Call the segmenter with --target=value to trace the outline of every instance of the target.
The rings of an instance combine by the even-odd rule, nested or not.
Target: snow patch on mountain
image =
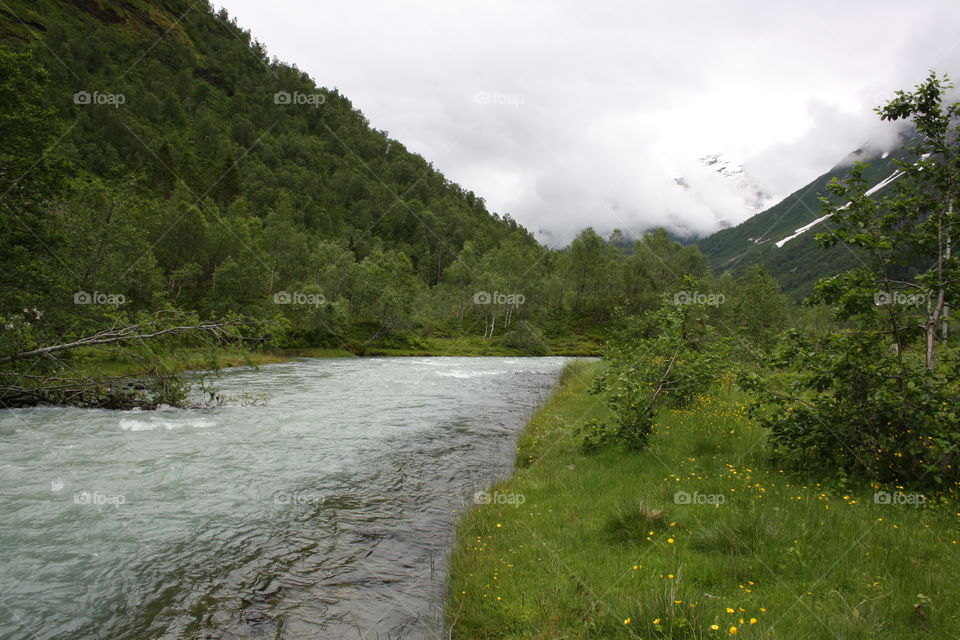
[[[710,154],[699,159],[700,163],[706,167],[711,169],[737,187],[744,199],[747,209],[753,213],[757,213],[764,210],[773,204],[771,195],[758,185],[745,170],[742,164],[735,163],[721,154]]]
[[[756,183],[741,165],[720,154],[710,154],[688,164],[682,171],[683,175],[673,179],[675,186],[682,190],[695,202],[713,212],[714,224],[721,229],[731,227],[764,210],[773,204],[773,198]]]
[[[832,213],[823,216],[806,225],[795,230],[793,234],[775,243],[775,246],[779,248],[832,216]],[[866,196],[870,196],[876,193],[903,175],[903,170],[896,170],[889,176],[864,192]],[[850,203],[848,203],[839,208],[842,210],[848,207]]]

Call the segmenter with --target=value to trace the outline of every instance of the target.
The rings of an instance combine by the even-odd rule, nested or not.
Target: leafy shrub
[[[828,304],[844,327],[817,342],[792,337],[775,363],[792,377],[786,386],[755,375],[742,376],[744,385],[761,392],[757,413],[778,448],[801,454],[801,460],[864,473],[876,480],[922,485],[943,483],[960,478],[955,463],[960,434],[954,402],[960,386],[960,371],[955,354],[944,353],[949,338],[946,317],[960,297],[960,257],[955,251],[960,235],[955,213],[960,185],[960,140],[956,126],[960,103],[943,104],[953,85],[933,73],[912,92],[900,92],[877,111],[882,120],[911,120],[917,131],[907,146],[913,158],[897,162],[898,180],[879,199],[864,179],[864,165],[856,165],[844,181],[833,180],[828,187],[841,207],[822,197],[825,214],[831,215],[831,229],[816,238],[827,247],[841,244],[864,255],[862,267],[818,282],[813,300]],[[916,276],[898,275],[906,265],[918,269]]]
[[[816,348],[795,335],[779,355],[779,365],[788,375],[761,377],[755,374],[741,375],[741,385],[758,392],[760,400],[753,405],[754,416],[769,430],[772,444],[786,454],[797,454],[804,464],[862,474],[876,480],[917,485],[938,484],[960,477],[955,465],[960,438],[955,400],[959,389],[955,378],[926,369],[919,353],[909,353],[901,358],[871,333],[835,334],[827,338]]]
[[[632,316],[622,319],[622,327],[608,340],[604,355],[609,364],[606,372],[595,380],[591,393],[607,393],[607,403],[613,414],[612,421],[592,420],[581,428],[584,449],[590,451],[616,443],[634,451],[645,448],[654,426],[658,408],[663,405],[680,408],[689,404],[696,394],[712,384],[724,369],[727,341],[718,337],[707,323],[703,305],[678,305],[666,300],[660,310],[644,317]]]
[[[520,350],[531,355],[543,356],[550,354],[550,349],[544,339],[540,330],[526,320],[521,320],[503,336],[503,342],[505,346]]]

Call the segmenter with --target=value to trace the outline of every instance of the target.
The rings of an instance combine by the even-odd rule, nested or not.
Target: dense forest
[[[14,259],[19,272],[5,269],[4,312],[66,300],[78,291],[111,295],[116,312],[134,313],[172,306],[211,316],[237,311],[252,315],[276,315],[275,292],[322,289],[325,303],[310,320],[287,314],[301,332],[334,331],[345,321],[371,321],[393,329],[410,323],[420,295],[433,286],[456,280],[450,268],[488,255],[493,249],[525,255],[538,250],[536,242],[512,220],[489,214],[480,198],[449,182],[423,159],[376,129],[338,92],[319,88],[297,68],[269,60],[262,46],[208,5],[180,2],[158,8],[103,5],[98,12],[18,10],[17,15],[37,13],[38,27],[23,26],[26,42],[10,37],[3,55],[5,133],[15,127],[21,136],[4,135],[5,226],[20,235],[4,234],[14,245],[32,249],[29,260]],[[95,327],[104,313],[96,304],[49,309],[52,316],[86,316]],[[42,154],[41,166],[29,167]]]

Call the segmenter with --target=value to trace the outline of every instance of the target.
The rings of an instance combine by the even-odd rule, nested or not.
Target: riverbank
[[[302,357],[319,358],[342,358],[382,356],[407,357],[530,356],[525,351],[504,346],[500,340],[491,340],[477,336],[433,337],[419,339],[416,347],[390,347],[375,345],[364,348],[362,354],[355,353],[344,346],[339,348],[323,347],[308,347],[296,349],[245,351],[232,348],[224,348],[215,350],[182,352],[162,359],[162,367],[172,373],[194,370],[275,364]],[[77,348],[73,362],[75,372],[92,376],[117,376],[134,374],[141,370],[142,365],[121,347]],[[601,343],[593,337],[572,335],[568,337],[549,339],[550,356],[590,357],[600,355]]]
[[[361,354],[352,352],[345,347],[337,348],[309,348],[285,352],[291,355],[312,357],[396,356],[432,357],[511,356],[526,357],[532,355],[520,349],[505,346],[500,338],[488,339],[474,335],[417,338],[418,346],[394,347],[375,344],[364,347]],[[596,337],[581,335],[571,335],[561,338],[546,338],[550,356],[585,357],[601,356],[602,344]]]
[[[638,453],[610,450],[585,456],[574,429],[591,418],[604,416],[602,400],[586,392],[601,362],[569,364],[553,397],[531,420],[517,445],[517,469],[510,479],[490,489],[491,503],[471,510],[462,519],[451,561],[448,613],[453,638],[718,638],[722,637],[851,639],[953,637],[960,621],[960,589],[955,585],[960,563],[960,511],[955,503],[938,503],[939,497],[891,494],[863,483],[828,483],[795,475],[772,464],[761,430],[747,417],[745,396],[729,386],[701,399],[688,411],[665,411],[646,452]]]

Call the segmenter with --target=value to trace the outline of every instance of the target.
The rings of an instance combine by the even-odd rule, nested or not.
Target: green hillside
[[[78,317],[96,327],[103,315],[95,305],[69,307],[63,315],[49,301],[69,302],[76,291],[107,292],[124,300],[121,310],[130,313],[174,306],[213,316],[233,311],[262,316],[278,313],[273,294],[310,289],[330,302],[307,320],[282,307],[289,321],[315,333],[334,333],[341,320],[400,326],[421,290],[439,283],[466,246],[476,259],[504,244],[535,261],[543,251],[530,235],[510,219],[488,212],[481,198],[446,179],[424,159],[376,128],[336,89],[320,87],[298,68],[270,59],[262,46],[206,2],[81,1],[69,2],[11,0],[0,8],[0,36],[5,42],[5,111],[35,136],[36,146],[45,151],[36,167],[28,149],[5,149],[7,158],[21,157],[25,164],[3,174],[6,194],[16,193],[16,176],[48,173],[58,184],[45,184],[33,220],[17,202],[5,201],[10,232],[23,236],[11,244],[21,246],[32,240],[45,255],[32,254],[30,272],[44,274],[26,287],[21,279],[4,282],[4,313],[32,305],[48,311],[45,322],[60,322],[59,334]],[[382,296],[385,285],[395,296]]]

